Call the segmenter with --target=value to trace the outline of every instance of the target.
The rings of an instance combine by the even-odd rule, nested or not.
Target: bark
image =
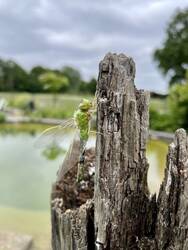
[[[147,184],[147,175],[148,165],[145,154],[146,152],[146,141],[148,134],[148,112],[149,96],[148,92],[137,90],[134,85],[135,69],[135,65],[132,59],[122,54],[118,55],[108,54],[100,64],[100,69],[97,93],[98,102],[97,119],[97,126],[99,133],[97,137],[96,152],[96,161],[95,184],[95,226],[97,234],[97,242],[101,249],[138,249],[138,243],[140,238],[150,233],[150,227],[147,229],[148,219],[145,215],[146,211],[151,220],[150,211],[150,202]]]
[[[165,171],[165,175],[164,180],[161,186],[158,199],[158,212],[156,226],[156,237],[158,249],[165,250],[188,250],[188,148],[187,137],[186,132],[182,129],[176,130],[174,142],[171,143],[169,147],[169,152],[167,158],[167,167]]]
[[[93,211],[93,200],[89,200],[83,205],[82,205],[77,209],[68,209],[63,214],[61,210],[58,211],[55,207],[52,210],[52,218],[53,224],[56,230],[57,231],[53,231],[52,243],[53,249],[58,250],[85,250],[89,249],[94,250],[94,234]]]
[[[91,149],[87,150],[85,155],[86,159],[84,180],[81,184],[76,183],[79,154],[79,140],[74,140],[73,144],[70,148],[61,167],[57,175],[57,179],[53,186],[52,190],[51,199],[51,212],[52,234],[52,250],[85,250],[89,249],[94,250],[93,246],[94,246],[94,215],[93,201],[90,199],[93,198],[94,188],[93,166],[95,157],[94,150]]]
[[[108,53],[100,63],[97,90],[97,125],[96,160],[92,150],[86,152],[86,164],[84,180],[82,184],[76,184],[76,177],[79,155],[79,145],[75,141],[58,174],[57,181],[53,186],[52,195],[52,246],[53,250],[128,250],[188,250],[188,145],[186,131],[181,129],[176,132],[174,140],[170,145],[164,179],[160,189],[159,195],[156,202],[156,195],[151,196],[148,190],[147,179],[148,163],[146,157],[146,146],[148,135],[149,111],[148,113],[149,97],[148,91],[137,90],[134,84],[135,70],[135,65],[132,59],[122,54],[118,55]],[[95,182],[91,173],[95,164]]]

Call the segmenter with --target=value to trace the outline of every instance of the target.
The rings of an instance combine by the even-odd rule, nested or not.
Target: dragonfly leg
[[[79,163],[78,166],[77,179],[77,181],[78,183],[82,181],[84,177],[84,164],[83,163]]]
[[[80,163],[84,163],[85,159],[85,150],[87,141],[85,140],[81,140],[80,143]]]
[[[80,145],[80,157],[78,167],[77,178],[77,182],[79,182],[83,180],[84,174],[84,170],[85,154],[85,149],[87,141],[83,140],[81,140]]]

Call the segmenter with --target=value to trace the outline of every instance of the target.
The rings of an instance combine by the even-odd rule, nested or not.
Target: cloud
[[[63,0],[49,1],[51,0],[17,0],[16,5],[13,0],[0,0],[0,28],[1,32],[0,49],[0,57],[12,58],[28,69],[37,64],[41,64],[52,67],[61,67],[65,65],[71,65],[79,68],[85,78],[97,75],[99,61],[104,57],[105,53],[110,51],[119,53],[122,52],[133,57],[136,62],[137,68],[137,74],[136,81],[139,87],[159,91],[165,91],[167,86],[165,80],[158,71],[152,60],[152,54],[154,49],[160,46],[165,36],[165,29],[170,17],[177,7],[183,8],[187,4],[182,0],[177,1],[171,0],[134,0],[136,1],[126,0],[113,1],[111,0],[96,1],[79,0],[75,1]]]

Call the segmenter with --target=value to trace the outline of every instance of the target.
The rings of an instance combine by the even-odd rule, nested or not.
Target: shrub
[[[182,85],[178,84],[177,84],[171,87],[170,92],[168,98],[169,114],[171,117],[173,128],[176,129],[180,127],[183,127],[184,129],[188,129],[188,82]]]
[[[155,108],[151,106],[149,111],[150,117],[150,128],[154,130],[165,131],[172,131],[173,129],[171,122],[171,118],[168,113],[162,113],[158,112]]]

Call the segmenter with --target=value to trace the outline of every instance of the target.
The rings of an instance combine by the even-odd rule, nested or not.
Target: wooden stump
[[[146,144],[148,136],[148,117],[149,93],[142,90],[137,90],[134,85],[135,65],[132,59],[122,54],[118,55],[109,53],[100,63],[97,90],[97,126],[96,159],[93,151],[87,159],[85,179],[81,186],[76,184],[77,163],[79,152],[79,148],[76,144],[70,158],[65,160],[63,167],[60,171],[52,192],[52,250],[138,250],[188,250],[188,244],[188,152],[187,135],[183,129],[176,131],[174,142],[170,144],[164,180],[161,186],[157,202],[155,195],[151,196],[148,190],[147,181],[148,164],[146,157]],[[95,183],[90,170],[95,164]],[[70,165],[74,167],[64,175],[64,170]]]
[[[93,173],[95,154],[94,150],[92,149],[87,150],[85,155],[86,159],[84,181],[79,184],[76,183],[77,174],[77,170],[79,155],[79,141],[75,140],[70,149],[58,173],[56,184],[55,182],[52,189],[51,200],[51,211],[52,233],[52,246],[53,250],[74,250],[78,249],[81,250],[85,250],[89,249],[94,250],[94,205],[92,200],[94,191],[94,178]],[[67,172],[68,168],[70,170]]]

